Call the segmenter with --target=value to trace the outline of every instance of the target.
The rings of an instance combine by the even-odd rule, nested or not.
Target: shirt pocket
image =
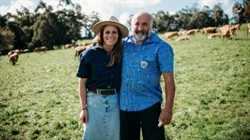
[[[94,80],[98,80],[107,79],[108,75],[108,70],[106,64],[98,64],[94,63],[93,65],[92,63],[92,72],[93,78]]]

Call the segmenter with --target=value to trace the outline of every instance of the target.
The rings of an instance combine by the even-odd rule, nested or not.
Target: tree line
[[[89,16],[81,12],[82,7],[78,4],[74,4],[69,0],[59,0],[58,6],[61,6],[61,1],[68,5],[73,5],[71,9],[64,9],[53,12],[53,7],[41,1],[35,9],[34,13],[32,13],[25,7],[16,10],[17,14],[8,13],[5,15],[0,15],[0,51],[5,53],[13,49],[29,49],[29,51],[33,51],[35,47],[46,46],[50,50],[52,50],[66,44],[76,43],[77,40],[84,39],[81,35],[83,28],[85,32],[85,38],[93,38],[93,34],[91,30],[92,25],[100,21],[99,13],[93,12]],[[193,6],[184,8],[171,15],[168,11],[161,10],[152,14],[154,18],[154,23],[153,28],[158,33],[162,33],[170,31],[175,31],[193,29],[200,29],[204,27],[219,27],[229,23],[233,24],[238,23],[242,24],[250,21],[250,0],[243,0],[242,3],[236,2],[232,8],[233,17],[229,19],[228,15],[222,10],[220,2],[211,9],[207,6],[205,6],[201,9],[198,8],[198,4],[193,4]],[[127,20],[128,27],[130,27],[130,22],[133,15],[131,15]]]

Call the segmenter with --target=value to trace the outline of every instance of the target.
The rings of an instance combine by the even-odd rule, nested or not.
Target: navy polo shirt
[[[121,65],[116,64],[111,67],[106,66],[109,62],[111,58],[110,54],[100,47],[100,46],[97,45],[83,52],[80,56],[80,61],[78,69],[76,76],[80,78],[88,78],[86,85],[87,90],[88,89],[109,89],[116,88],[118,92],[120,90],[121,82]]]

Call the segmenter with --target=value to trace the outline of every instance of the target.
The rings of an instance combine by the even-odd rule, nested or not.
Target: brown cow
[[[198,30],[200,29],[190,29],[192,30],[187,30],[185,33],[185,35],[192,35],[200,31]]]
[[[225,37],[231,37],[233,40],[235,36],[235,32],[236,28],[233,26],[229,25],[225,25],[221,27],[220,30],[220,34],[222,39]]]
[[[79,57],[82,52],[86,50],[86,47],[84,46],[79,46],[75,48],[75,57]]]
[[[75,48],[75,45],[73,44],[67,44],[64,46],[66,49]]]
[[[75,57],[79,57],[82,52],[92,47],[94,45],[92,44],[88,44],[84,46],[82,45],[81,45],[75,48]]]
[[[183,31],[178,31],[177,35],[178,33],[178,36],[185,35],[186,34],[186,30],[181,30]]]
[[[36,47],[34,50],[34,52],[43,52],[41,51],[46,52],[47,51],[47,47],[45,46],[41,46],[43,47]]]
[[[10,55],[11,55],[15,52],[12,50],[10,50],[7,55],[9,59]]]
[[[231,26],[229,30],[230,36],[233,40],[234,39],[236,35],[235,32],[237,28],[236,29],[234,25],[232,28]]]
[[[16,53],[20,54],[21,52],[21,50],[17,49],[13,50],[10,50],[14,53]]]
[[[248,23],[247,26],[247,37],[250,32],[250,23]]]
[[[237,28],[236,29],[240,30],[241,24],[238,23],[238,24],[233,25],[233,28]]]
[[[178,32],[176,31],[172,31],[174,32],[166,32],[164,35],[166,39],[171,38],[174,36],[178,36]]]
[[[176,41],[189,40],[190,36],[191,35],[186,35],[181,37],[180,37],[176,39]]]
[[[208,28],[203,28],[202,30],[202,34],[206,34],[205,35],[212,33],[216,33],[217,31],[216,32],[216,27],[206,27]]]
[[[30,51],[28,49],[24,49],[19,51],[22,53],[26,53]]]
[[[82,42],[82,43],[78,45],[79,46],[75,48],[75,57],[73,58],[79,57],[82,52],[86,50],[91,48],[92,47],[96,45],[96,42],[98,42],[98,36],[95,36],[92,41],[91,43]]]
[[[17,54],[19,53],[14,53],[10,55],[8,55],[8,59],[10,63],[10,65],[15,65],[18,60],[19,55]]]
[[[209,35],[208,38],[209,39],[211,39],[215,37],[220,36],[220,33],[213,33]]]
[[[220,29],[220,33],[222,40],[224,37],[228,37],[229,36],[229,32],[231,25],[225,25],[221,27]]]

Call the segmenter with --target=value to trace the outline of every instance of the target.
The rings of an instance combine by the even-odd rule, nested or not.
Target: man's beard
[[[143,41],[149,37],[150,37],[151,33],[151,30],[147,31],[149,32],[142,31],[136,32],[134,33],[134,37],[136,41],[141,41],[139,42]]]

